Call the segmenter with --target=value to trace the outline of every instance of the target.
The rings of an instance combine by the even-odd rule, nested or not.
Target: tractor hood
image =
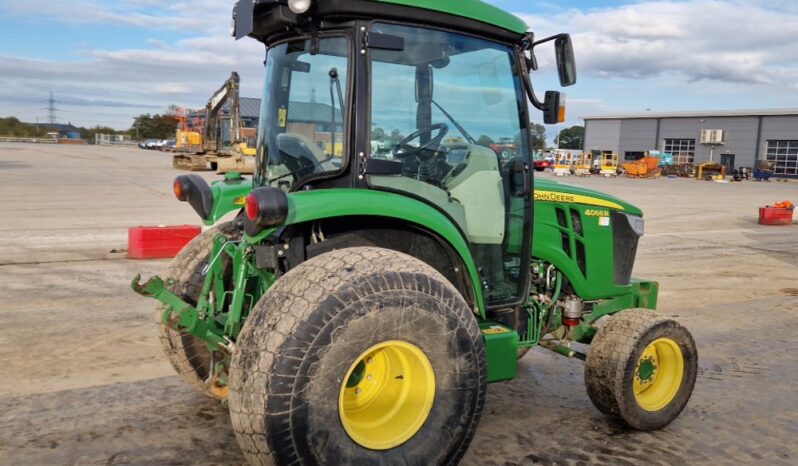
[[[584,188],[567,185],[551,180],[539,179],[535,179],[534,184],[534,200],[538,202],[552,202],[569,203],[589,205],[617,210],[642,217],[642,211],[635,206],[615,197],[596,191]]]

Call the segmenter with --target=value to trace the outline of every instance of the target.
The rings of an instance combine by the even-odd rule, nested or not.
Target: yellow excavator
[[[236,172],[250,174],[254,172],[255,160],[255,148],[248,145],[245,141],[241,125],[239,91],[240,87],[240,78],[237,72],[233,72],[230,77],[214,94],[206,105],[206,115],[202,131],[202,140],[200,146],[190,145],[188,151],[176,153],[173,158],[173,164],[175,168],[194,171],[214,170],[218,173]],[[230,120],[229,135],[222,126],[221,110],[229,101],[229,114],[225,117]]]

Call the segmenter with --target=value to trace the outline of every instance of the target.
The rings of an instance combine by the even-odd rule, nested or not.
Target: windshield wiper
[[[447,111],[432,98],[431,101],[450,121],[466,139],[470,144],[476,145],[476,141]]]

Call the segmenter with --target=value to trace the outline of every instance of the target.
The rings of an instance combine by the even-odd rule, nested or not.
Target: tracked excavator
[[[220,174],[234,172],[252,174],[255,166],[254,156],[256,150],[248,146],[243,137],[240,113],[240,103],[239,98],[240,78],[237,72],[232,72],[230,77],[213,95],[206,105],[206,117],[202,131],[202,143],[191,150],[175,154],[173,158],[173,167],[180,169],[194,171],[216,170]],[[230,118],[229,140],[223,127],[222,121]],[[229,114],[223,117],[220,112],[229,101]]]

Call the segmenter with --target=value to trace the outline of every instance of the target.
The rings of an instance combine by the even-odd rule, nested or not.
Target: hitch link
[[[227,349],[232,347],[231,342],[222,335],[217,334],[207,322],[199,318],[198,310],[165,287],[162,279],[157,276],[153,276],[144,283],[140,283],[141,277],[138,273],[131,283],[132,290],[143,296],[153,298],[166,305],[162,318],[163,324],[174,330],[188,333],[197,336],[215,349],[223,348]]]

